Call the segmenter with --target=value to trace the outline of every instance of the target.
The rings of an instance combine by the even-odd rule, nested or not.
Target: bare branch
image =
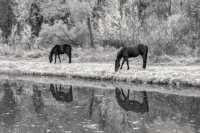
[[[69,37],[68,33],[66,33],[64,29],[60,26],[60,30],[61,28],[64,34],[65,32],[65,34],[71,43],[76,44],[74,45],[79,46],[79,44],[78,44]]]
[[[170,4],[174,5],[172,6],[176,8],[175,9],[179,12],[180,12],[178,8],[172,3]],[[177,2],[175,2],[175,3],[176,3]],[[175,1],[175,0],[174,0],[174,1]]]
[[[59,36],[56,34],[52,34],[55,36],[60,39],[60,40],[64,42],[69,43],[67,40],[63,39]]]
[[[181,0],[180,5],[181,6],[184,4],[185,0],[183,1]]]

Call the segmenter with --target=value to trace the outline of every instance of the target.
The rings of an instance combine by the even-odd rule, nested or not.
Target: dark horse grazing
[[[73,100],[72,86],[70,84],[70,88],[68,93],[64,92],[61,91],[61,84],[58,91],[57,86],[57,84],[55,88],[54,88],[53,84],[50,84],[50,90],[54,98],[58,101],[66,102],[69,103],[67,102],[72,102]]]
[[[129,94],[130,90],[128,88],[128,93],[126,97],[122,89],[121,90],[121,91],[117,88],[115,88],[116,96],[118,104],[126,111],[132,111],[137,113],[141,113],[142,114],[149,111],[149,107],[147,97],[146,91],[143,91],[144,99],[143,97],[143,102],[141,103],[135,100],[129,100]],[[121,96],[121,92],[122,93],[122,96],[124,97],[122,100]]]
[[[55,54],[55,64],[56,62],[57,54],[58,56],[58,57],[61,64],[60,55],[61,54],[65,54],[66,53],[68,55],[69,59],[69,63],[71,63],[71,46],[67,44],[63,44],[65,45],[55,45],[52,49],[49,56],[49,62],[51,63],[53,59],[53,54]]]
[[[148,50],[148,46],[147,46],[143,44],[138,44],[138,45],[131,47],[124,47],[118,52],[115,62],[115,71],[119,71],[118,70],[120,66],[120,62],[121,58],[123,58],[122,65],[121,63],[121,68],[119,69],[122,69],[122,67],[125,61],[127,62],[127,70],[129,70],[129,65],[128,58],[132,57],[136,57],[140,55],[142,56],[143,60],[143,67],[145,70],[146,66],[147,58]]]

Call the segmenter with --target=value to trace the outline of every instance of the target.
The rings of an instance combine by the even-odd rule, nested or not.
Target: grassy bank
[[[23,76],[18,76],[1,75],[0,78],[1,84],[9,81],[10,82],[18,82],[22,84],[26,83],[27,84],[28,82],[28,85],[35,84],[35,83],[39,85],[40,84],[45,84],[49,86],[50,84],[59,85],[61,84],[62,86],[65,85],[67,86],[72,85],[73,89],[75,87],[80,87],[91,88],[99,90],[105,90],[103,89],[109,90],[107,89],[112,90],[116,88],[120,88],[127,91],[129,89],[132,91],[142,91],[155,92],[159,92],[165,94],[170,94],[174,95],[185,96],[200,97],[200,89],[197,87],[189,87],[185,86],[179,87],[175,86],[163,85],[162,86],[156,85],[142,84],[128,83],[128,84],[125,82],[112,82],[100,80],[93,80],[81,79],[77,79],[62,77],[47,77]],[[32,87],[27,87],[27,89],[32,89],[32,90],[29,91],[33,91],[33,90]]]
[[[56,76],[76,78],[92,79],[99,80],[108,80],[117,81],[132,82],[152,84],[167,84],[179,86],[182,85],[196,86],[200,86],[200,67],[193,65],[185,66],[179,65],[175,66],[149,65],[148,64],[147,69],[143,70],[140,65],[133,65],[133,62],[130,63],[130,69],[128,72],[126,69],[126,65],[124,65],[124,68],[118,72],[114,72],[114,62],[108,63],[75,63],[69,64],[64,61],[60,64],[61,63],[54,64],[50,64],[46,61],[30,61],[24,60],[20,61],[16,60],[5,60],[1,59],[0,64],[0,73],[19,75],[26,75],[49,76]]]

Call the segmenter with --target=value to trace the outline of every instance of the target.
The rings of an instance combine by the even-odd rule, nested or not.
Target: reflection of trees
[[[177,124],[183,127],[184,126],[188,125],[188,123],[190,123],[196,133],[198,129],[199,131],[200,125],[199,112],[200,108],[198,104],[196,104],[200,102],[200,98],[190,97],[186,97],[182,96],[165,94],[158,93],[154,92],[156,93],[150,93],[150,96],[152,97],[148,98],[153,100],[149,102],[152,104],[150,106],[152,107],[151,110],[150,118],[152,122],[157,119],[156,116],[160,117],[164,123],[167,119],[168,120],[174,121]]]
[[[2,99],[0,103],[0,116],[5,123],[5,126],[10,129],[10,126],[15,124],[16,121],[20,122],[30,127],[29,130],[33,132],[45,132],[48,128],[53,132],[59,131],[59,125],[66,131],[71,131],[75,132],[80,131],[84,132],[85,128],[82,124],[98,124],[97,130],[102,130],[105,132],[116,133],[127,132],[144,133],[153,132],[146,127],[149,126],[153,129],[153,125],[158,118],[163,122],[172,121],[181,126],[186,126],[189,122],[195,133],[200,127],[200,116],[199,112],[200,108],[200,98],[188,97],[158,93],[159,92],[146,92],[148,97],[148,103],[150,108],[148,113],[141,114],[130,111],[126,111],[120,107],[116,99],[116,95],[115,90],[97,89],[82,87],[77,87],[73,86],[73,100],[69,103],[57,101],[49,88],[49,84],[38,84],[27,82],[17,82],[13,81],[9,83],[1,81],[0,86],[3,88]],[[144,100],[143,94],[139,91],[130,91],[130,98],[142,103]],[[14,127],[20,132],[26,132],[26,128],[22,126]],[[63,86],[66,90],[62,89],[66,94],[70,92],[69,86]],[[11,113],[6,117],[1,117],[7,112]],[[37,129],[30,126],[32,125],[39,126]],[[124,93],[127,94],[128,90],[124,90]],[[16,115],[16,108],[18,111],[18,115]],[[13,112],[9,112],[9,110],[13,110]],[[9,121],[13,119],[13,122]]]
[[[199,102],[200,104],[200,98],[195,98],[197,99],[191,98],[190,99],[191,103],[188,103],[187,107],[189,108],[187,118],[188,116],[188,120],[189,120],[191,125],[193,128],[195,133],[198,133],[200,128],[200,115],[199,110],[200,112],[200,107]],[[184,117],[184,116],[183,114],[183,118],[187,119]]]
[[[168,121],[172,121],[181,126],[188,126],[188,123],[190,123],[196,133],[200,126],[200,116],[199,112],[200,108],[198,104],[200,102],[200,98],[189,97],[174,95],[165,94],[154,92],[147,92],[148,94],[148,98],[149,106],[151,107],[149,112],[148,115],[142,115],[134,113],[128,112],[127,113],[119,108],[118,108],[117,104],[112,98],[112,94],[108,95],[105,94],[106,100],[98,98],[95,98],[94,102],[93,115],[93,119],[97,120],[100,124],[100,128],[105,130],[108,132],[121,132],[130,131],[131,133],[131,129],[135,126],[128,121],[139,121],[140,125],[137,125],[139,128],[138,132],[148,132],[145,125],[152,125],[159,117],[164,122]],[[134,93],[136,97],[133,99],[137,99],[140,95],[141,92],[131,92]],[[139,119],[143,117],[143,120]]]
[[[33,95],[32,96],[34,108],[36,113],[38,114],[42,113],[43,110],[42,109],[44,108],[43,97],[41,95],[41,90],[38,89],[38,86],[34,85],[33,86]]]
[[[109,94],[110,90],[104,90],[104,94],[101,98],[97,97],[95,97],[94,104],[92,120],[95,120],[99,125],[100,130],[104,130],[105,132],[114,133],[128,132],[143,133],[148,133],[147,129],[145,128],[145,124],[146,118],[143,116],[146,116],[146,114],[140,114],[133,112],[128,112],[124,110],[124,109],[120,107],[116,99],[115,91],[111,91],[113,92]],[[139,96],[138,98],[137,96],[133,99],[139,99],[137,100],[142,101],[141,97]],[[132,124],[136,121],[138,121],[138,123],[136,124]],[[130,92],[130,95],[133,96],[133,92]],[[102,93],[96,91],[95,94]],[[138,128],[135,130],[133,130],[133,128]],[[142,92],[138,93],[139,94]]]
[[[0,120],[2,125],[2,123],[6,124],[3,126],[8,127],[9,127],[13,125],[15,123],[15,119],[17,114],[17,110],[15,109],[17,105],[17,104],[14,99],[12,90],[10,88],[11,84],[10,86],[8,82],[7,82],[3,84],[1,89],[3,89],[4,90],[1,102],[0,103],[0,113],[1,118]],[[0,127],[2,128],[2,126]],[[2,129],[0,130],[2,131]]]
[[[93,108],[94,96],[94,89],[92,89],[92,92],[90,101],[89,110],[89,115],[91,119],[91,117],[93,112]]]

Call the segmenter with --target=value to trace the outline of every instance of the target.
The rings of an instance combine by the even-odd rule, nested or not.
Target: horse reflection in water
[[[141,113],[142,114],[149,111],[149,109],[147,97],[146,91],[143,91],[144,99],[143,97],[143,102],[141,103],[135,100],[129,100],[129,95],[130,91],[128,88],[128,93],[126,97],[122,89],[121,90],[116,87],[115,89],[117,101],[120,106],[126,111],[132,111],[137,113]],[[121,92],[122,94],[122,95],[124,99],[121,98]]]
[[[68,93],[61,91],[61,84],[58,91],[57,85],[55,85],[55,89],[53,84],[50,84],[50,90],[54,98],[58,101],[66,102],[69,103],[67,102],[72,102],[73,100],[72,86],[70,84],[70,88]]]

